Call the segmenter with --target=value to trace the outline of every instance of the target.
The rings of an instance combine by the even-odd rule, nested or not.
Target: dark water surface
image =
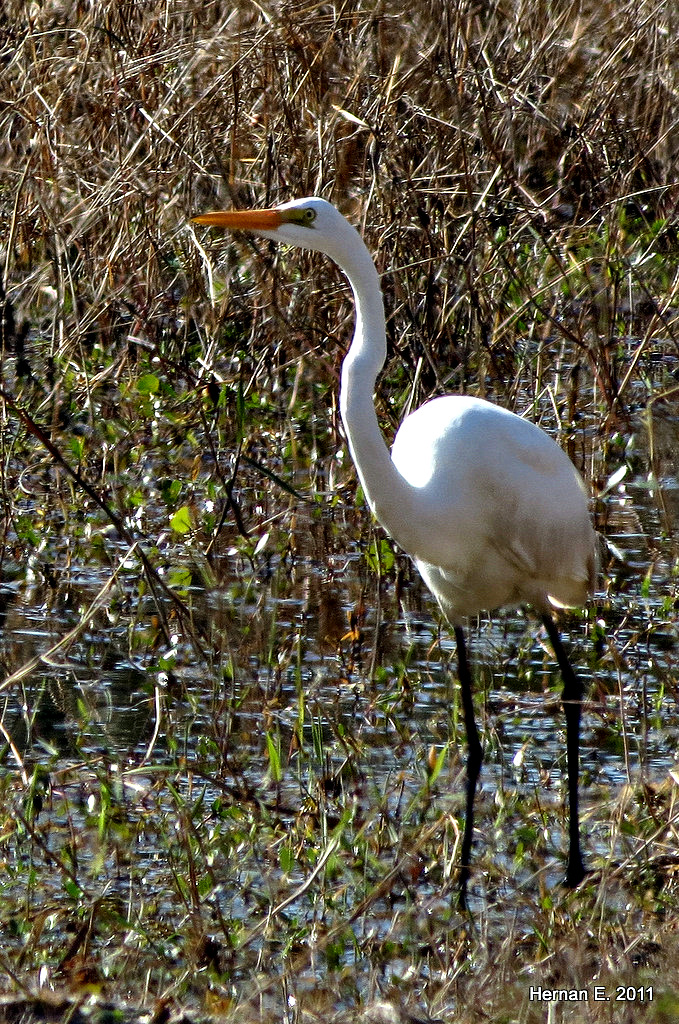
[[[48,563],[37,553],[28,565],[8,559],[0,592],[0,657],[8,682],[2,690],[3,771],[18,774],[17,753],[29,778],[36,764],[48,765],[56,808],[62,770],[68,770],[69,827],[82,828],[101,809],[90,768],[103,764],[129,804],[143,809],[151,794],[162,818],[135,837],[135,854],[146,867],[149,887],[168,854],[168,833],[176,816],[176,801],[159,792],[165,768],[187,800],[202,788],[206,808],[238,786],[267,794],[271,763],[265,735],[276,737],[284,767],[276,789],[277,814],[291,822],[317,782],[295,758],[295,736],[303,717],[302,735],[330,778],[339,777],[351,749],[336,742],[339,735],[361,746],[361,780],[391,814],[400,815],[422,790],[431,757],[450,747],[432,799],[462,813],[464,746],[457,706],[454,642],[408,559],[386,548],[379,580],[367,552],[383,541],[362,509],[348,506],[331,490],[316,504],[300,502],[270,486],[270,507],[257,507],[258,522],[247,544],[235,535],[206,562],[200,544],[177,546],[169,529],[155,540],[164,574],[191,615],[181,624],[164,598],[171,636],[168,646],[157,622],[157,610],[136,558],[112,532],[74,544],[68,523],[55,523]],[[662,784],[678,767],[676,542],[678,422],[672,408],[656,422],[653,451],[641,417],[600,481],[597,515],[603,535],[601,590],[585,613],[565,616],[562,625],[588,693],[582,735],[582,792],[586,856],[614,857],[600,806],[631,783]],[[563,849],[565,730],[559,696],[561,685],[546,639],[531,615],[519,610],[470,623],[471,652],[486,754],[477,800],[487,811],[500,794],[541,795],[551,846]],[[253,882],[230,873],[227,893],[212,893],[234,918],[248,919],[253,910],[242,894]],[[489,845],[498,863],[510,870],[514,839],[504,831],[494,835],[488,814],[479,814],[485,830],[474,846]],[[205,777],[206,744],[223,751],[221,776]],[[87,611],[116,573],[115,581],[91,616]],[[288,884],[301,884],[306,874],[292,867]],[[170,913],[171,895],[159,896],[159,910]],[[83,767],[76,794],[71,769],[79,763]],[[126,889],[125,872],[109,884]],[[563,867],[555,861],[551,880],[558,881]],[[360,629],[350,630],[350,615],[358,615]],[[293,484],[304,489],[304,470]]]

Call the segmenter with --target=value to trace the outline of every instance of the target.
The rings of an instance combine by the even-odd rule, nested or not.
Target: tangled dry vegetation
[[[50,357],[75,360],[94,346],[128,361],[136,343],[178,355],[198,338],[208,359],[217,339],[204,333],[203,274],[198,251],[186,228],[186,216],[214,205],[268,203],[289,196],[323,192],[363,227],[378,260],[389,299],[393,351],[425,390],[457,383],[511,397],[522,371],[515,336],[551,340],[551,362],[564,344],[599,385],[605,403],[624,405],[625,368],[613,343],[622,326],[646,343],[670,335],[677,283],[674,271],[676,192],[676,33],[670,5],[599,3],[497,4],[450,3],[388,9],[380,5],[281,5],[264,14],[257,5],[193,4],[10,4],[4,27],[2,156],[3,166],[4,281],[19,336],[27,323],[49,331]],[[301,336],[334,337],[340,318],[324,286],[286,311]],[[257,348],[275,344],[257,324]],[[201,317],[197,326],[185,314],[188,300]],[[316,282],[329,269],[315,261]]]
[[[175,511],[175,535],[192,534],[215,574],[236,543],[252,558],[249,527],[290,502],[290,488],[319,462],[340,445],[333,398],[352,315],[347,289],[326,261],[248,241],[216,241],[186,224],[200,210],[322,193],[361,227],[380,269],[388,311],[389,355],[378,408],[387,434],[409,405],[441,391],[465,390],[525,411],[559,435],[597,492],[611,474],[611,457],[642,407],[657,476],[674,472],[679,332],[678,216],[679,20],[673,3],[654,0],[529,0],[302,3],[93,0],[6,1],[0,16],[0,142],[3,576],[21,585],[28,564],[98,558],[123,576],[126,562],[107,540],[114,532],[130,548],[160,621],[142,637],[148,656],[167,669],[180,633],[202,665],[214,665],[217,627],[204,628],[182,589],[158,573],[174,478],[197,478],[207,456],[227,495],[223,514],[197,522],[198,500]],[[668,851],[629,887],[624,871],[614,867],[580,897],[525,890],[516,919],[506,907],[475,928],[431,901],[417,918],[411,880],[387,927],[371,929],[370,915],[414,853],[433,864],[453,847],[450,823],[397,835],[396,868],[374,878],[365,846],[363,868],[355,840],[324,836],[303,862],[302,887],[341,876],[339,852],[354,843],[357,903],[329,897],[310,931],[294,930],[279,892],[256,902],[257,922],[214,920],[192,871],[202,856],[208,883],[216,887],[212,842],[175,788],[166,792],[184,837],[173,846],[166,804],[154,823],[169,890],[186,904],[186,936],[155,933],[170,901],[154,893],[151,908],[86,895],[74,852],[54,854],[36,802],[36,774],[23,804],[36,754],[6,727],[1,846],[9,873],[21,880],[18,831],[32,848],[30,899],[3,912],[2,965],[15,1016],[17,998],[42,980],[75,993],[24,1004],[36,1016],[97,1014],[100,1000],[146,1002],[160,994],[154,1020],[166,1021],[183,1005],[240,1020],[417,1020],[402,1005],[448,1020],[679,1021],[676,865]],[[636,829],[676,840],[672,787],[613,802],[610,819],[622,836]],[[528,996],[531,980],[550,988],[655,987],[655,999],[609,1000],[552,1012]],[[115,782],[100,758],[86,764],[98,784],[98,837],[122,827],[111,811]],[[118,868],[160,802],[160,775],[136,808],[145,823],[111,844]],[[285,849],[274,807],[267,806],[258,856]],[[661,496],[657,513],[672,577],[674,513]],[[142,618],[129,589],[115,611],[132,637]],[[5,642],[3,695],[22,679],[21,662]],[[340,462],[322,483],[350,496],[354,473]],[[111,598],[104,587],[77,628],[82,633]],[[31,518],[30,495],[38,488],[55,502]],[[5,589],[0,604],[6,631],[17,589]],[[68,534],[86,516],[100,522],[99,533]],[[64,892],[44,881],[57,862]],[[254,839],[239,818],[241,852]],[[154,511],[151,477],[158,481],[161,511]],[[75,786],[72,762],[58,784]],[[45,533],[62,545],[44,555]],[[283,771],[269,747],[270,775]],[[42,569],[52,602],[59,589]],[[480,816],[493,829],[495,810]]]

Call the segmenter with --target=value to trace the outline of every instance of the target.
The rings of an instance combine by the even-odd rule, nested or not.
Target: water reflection
[[[0,588],[1,658],[4,675],[17,674],[3,694],[3,726],[28,765],[51,754],[51,770],[85,755],[103,757],[131,768],[142,762],[151,744],[153,766],[176,766],[179,751],[189,767],[201,762],[201,745],[209,738],[245,792],[260,787],[270,768],[264,734],[275,734],[284,755],[293,763],[301,696],[307,710],[302,733],[309,748],[318,750],[326,785],[362,786],[336,737],[351,736],[362,744],[362,763],[393,809],[422,787],[428,748],[449,745],[450,755],[438,799],[460,801],[464,749],[459,730],[451,724],[456,700],[454,642],[408,560],[399,556],[380,581],[367,567],[364,550],[374,539],[365,516],[349,508],[323,509],[293,505],[268,523],[269,539],[252,560],[232,545],[216,550],[208,567],[198,555],[180,595],[190,614],[190,628],[176,620],[170,603],[164,611],[176,630],[169,650],[136,564],[122,570],[111,599],[79,628],[82,616],[111,578],[111,565],[126,555],[108,536],[101,564],[91,557],[76,569],[72,560],[22,575],[19,566]],[[678,729],[676,662],[676,551],[672,536],[677,514],[677,418],[659,403],[651,420],[639,418],[636,451],[625,453],[630,467],[599,504],[600,525],[609,543],[603,588],[585,618],[570,616],[566,629],[588,692],[581,739],[584,807],[606,788],[620,788],[631,780],[662,781],[675,766]],[[562,795],[565,744],[559,680],[550,650],[533,617],[517,612],[471,624],[471,650],[487,750],[478,799],[490,801],[496,791],[540,792],[558,809]],[[295,814],[306,783],[291,771],[282,782],[276,799]],[[205,780],[209,801],[220,797],[220,779]],[[48,654],[69,631],[76,631],[68,646]],[[599,645],[592,642],[592,623],[602,621]],[[605,850],[605,837],[591,839]],[[7,746],[4,763],[13,767]]]

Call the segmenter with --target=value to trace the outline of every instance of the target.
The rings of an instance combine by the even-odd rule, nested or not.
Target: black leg
[[[579,740],[581,709],[583,694],[583,686],[571,666],[555,623],[549,614],[543,614],[542,620],[555,653],[563,680],[562,701],[566,720],[568,785],[569,797],[569,856],[565,884],[571,887],[577,886],[583,879],[586,873],[583,863],[580,842],[578,798],[579,758]]]
[[[473,833],[473,817],[475,789],[481,766],[483,753],[475,721],[472,694],[472,684],[467,655],[464,633],[461,627],[455,626],[454,631],[456,640],[458,659],[458,671],[463,708],[467,743],[467,777],[466,810],[461,856],[459,899],[460,906],[464,909],[466,905],[466,891],[470,870],[470,862]]]

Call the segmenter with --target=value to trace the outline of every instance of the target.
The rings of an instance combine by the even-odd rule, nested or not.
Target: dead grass
[[[129,581],[114,613],[173,682],[172,631],[190,639],[194,658],[228,680],[238,627],[228,609],[217,626],[183,592],[163,613],[159,568],[197,572],[198,555],[166,550],[167,515],[147,507],[147,478],[200,482],[206,460],[230,496],[223,515],[195,533],[218,585],[224,548],[254,557],[253,526],[282,514],[291,563],[297,550],[290,494],[270,486],[260,469],[290,482],[286,460],[302,467],[339,445],[333,398],[352,313],[347,290],[328,262],[246,241],[209,239],[186,224],[190,215],[216,206],[274,202],[297,195],[323,193],[359,225],[376,256],[387,301],[390,357],[379,398],[387,431],[410,405],[442,390],[465,390],[524,411],[554,430],[597,490],[607,478],[643,404],[657,477],[673,472],[679,343],[677,242],[679,83],[679,21],[671,3],[641,2],[370,3],[72,2],[7,2],[0,22],[0,141],[3,567],[13,572],[59,530],[63,564],[90,557],[75,511],[87,496],[30,427],[31,420],[110,505],[107,526],[123,516],[129,540],[154,538],[144,570],[160,626]],[[471,923],[450,910],[457,837],[453,812],[431,822],[428,795],[406,826],[378,800],[362,823],[351,818],[367,755],[355,736],[333,735],[353,772],[342,806],[323,802],[290,818],[249,790],[248,773],[229,745],[233,717],[252,715],[251,733],[269,729],[280,694],[274,671],[265,707],[245,708],[213,687],[213,701],[228,721],[206,737],[205,774],[220,778],[222,806],[207,814],[178,756],[176,777],[152,779],[135,804],[88,752],[85,780],[69,765],[58,814],[36,825],[27,810],[21,833],[40,879],[57,863],[74,906],[66,914],[55,891],[43,916],[34,894],[24,949],[8,938],[2,960],[17,990],[36,987],[44,954],[55,986],[131,1000],[161,994],[158,1024],[185,1001],[226,1019],[302,1021],[407,1018],[416,1005],[445,1021],[678,1021],[675,788],[606,795],[611,856],[578,894],[553,893],[539,840],[540,804],[483,807],[479,820],[490,835],[515,835],[516,813],[539,837],[511,890],[492,850],[480,851],[476,871],[490,893]],[[329,857],[303,922],[288,913],[272,867],[269,893],[245,879],[249,922],[215,919],[199,885],[215,885],[214,857],[275,865],[291,835],[307,880],[321,856]],[[154,823],[167,864],[160,877],[179,910],[145,906],[142,867],[126,912],[119,897],[78,897],[72,821],[79,816],[101,880]],[[677,547],[650,536],[652,568],[667,594],[665,629],[672,633]],[[592,990],[596,982],[612,999],[553,1010],[529,996],[531,986]],[[6,781],[2,847],[22,880],[14,807],[23,806],[24,782]],[[116,940],[135,930],[143,939],[126,966],[137,978],[126,990]],[[96,542],[115,577],[126,564],[104,531],[100,504]],[[55,502],[29,524],[23,519],[23,495],[43,489]],[[615,986],[655,987],[654,1000],[615,1001]],[[335,462],[327,489],[349,495],[354,474]],[[71,938],[47,957],[49,912]],[[670,535],[677,517],[659,489],[658,530]],[[106,813],[89,819],[75,796],[89,787]],[[258,657],[266,664],[275,624],[260,630]],[[393,720],[408,720],[406,685],[393,702]],[[166,726],[181,749],[181,717],[169,710]],[[654,663],[668,690],[677,685],[671,664]],[[313,541],[323,557],[333,542],[326,526]],[[106,856],[96,851],[97,830],[107,836]],[[164,914],[178,933],[162,932]]]
[[[565,4],[510,4],[491,11],[463,2],[392,8],[279,5],[264,17],[254,5],[238,11],[222,4],[10,4],[4,45],[3,204],[6,291],[19,324],[40,314],[53,356],[67,359],[97,343],[105,350],[142,344],[181,347],[194,326],[184,314],[186,296],[195,300],[202,291],[199,256],[185,223],[190,214],[216,204],[270,202],[286,196],[322,192],[364,227],[385,277],[393,350],[425,393],[440,387],[469,386],[514,400],[524,368],[515,335],[543,343],[557,367],[562,346],[597,380],[607,404],[623,401],[612,338],[631,325],[645,342],[671,334],[677,283],[674,263],[676,191],[676,55],[671,11],[665,4]],[[312,260],[319,288],[293,307],[300,332],[323,337],[343,321],[321,283],[332,271]],[[201,315],[197,329],[208,352]]]

